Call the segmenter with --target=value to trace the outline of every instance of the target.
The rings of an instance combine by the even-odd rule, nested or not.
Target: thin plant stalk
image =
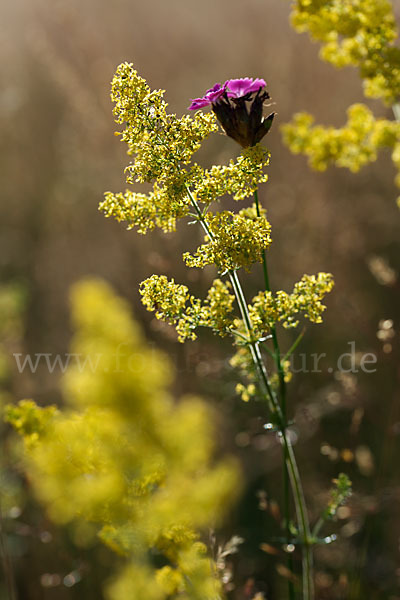
[[[287,427],[286,387],[284,371],[284,367],[281,360],[281,354],[275,325],[271,325],[271,333],[274,350],[274,354],[279,378],[280,400],[283,422],[284,426]],[[283,465],[283,505],[287,544],[289,545],[291,536],[290,527],[290,509],[289,486],[289,472],[287,466],[287,457],[285,454]],[[271,292],[271,288],[269,278],[266,253],[264,249],[262,255],[262,262],[265,287],[266,291]],[[295,591],[293,581],[290,577],[288,580],[288,588],[289,600],[295,600]],[[260,217],[261,213],[258,195],[258,190],[255,190],[254,194],[257,216]],[[287,562],[290,573],[293,573],[294,567],[293,556],[289,553],[287,558]]]
[[[313,569],[313,561],[311,543],[311,535],[306,504],[299,472],[292,445],[286,431],[286,423],[283,417],[281,406],[270,383],[267,370],[264,363],[258,342],[254,338],[252,325],[244,293],[237,274],[235,270],[230,270],[228,274],[249,339],[249,345],[253,362],[261,390],[263,390],[271,415],[275,420],[284,450],[284,455],[295,505],[299,532],[302,543],[302,578],[303,600],[314,600]],[[214,237],[195,198],[188,187],[188,194],[197,217],[208,237],[211,241]]]

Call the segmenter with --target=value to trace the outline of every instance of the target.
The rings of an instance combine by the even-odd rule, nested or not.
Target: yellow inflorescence
[[[167,113],[167,104],[163,98],[164,90],[151,90],[144,79],[139,76],[131,64],[123,63],[118,68],[112,81],[111,98],[115,104],[114,113],[117,123],[126,125],[120,137],[128,145],[129,153],[135,155],[135,162],[128,167],[130,181],[150,182],[156,179],[166,183],[180,171],[181,166],[189,163],[193,155],[199,148],[203,140],[213,131],[218,130],[214,114],[198,112],[192,117],[187,115],[178,119],[176,115]]]
[[[355,104],[348,108],[348,121],[346,125],[339,129],[314,125],[314,118],[305,112],[295,115],[293,122],[283,126],[284,140],[293,152],[307,155],[311,166],[318,170],[325,170],[329,165],[334,164],[339,167],[345,167],[354,172],[358,171],[364,165],[377,159],[378,150],[385,147],[392,149],[392,159],[399,172],[396,178],[396,183],[400,188],[400,123],[382,118],[376,119],[368,108],[361,104]]]
[[[397,32],[392,3],[388,0],[293,0],[292,24],[299,31],[308,31],[313,38],[322,42],[321,57],[337,67],[349,65],[357,66],[364,84],[365,95],[381,99],[388,105],[397,105],[400,94],[400,47],[396,44]],[[311,166],[318,170],[324,170],[331,164],[348,168],[354,172],[366,164],[376,160],[380,148],[392,149],[392,160],[397,169],[396,183],[400,188],[400,123],[386,119],[376,119],[364,104],[355,104],[348,108],[348,122],[341,128],[316,126],[312,117],[306,113],[297,114],[291,123],[283,127],[285,141],[293,152],[307,155]]]
[[[260,183],[268,181],[268,175],[264,173],[264,169],[269,163],[269,152],[259,144],[258,145],[244,149],[236,162],[230,161],[229,166],[214,166],[209,170],[204,171],[194,190],[194,194],[197,200],[204,202],[211,203],[226,194],[232,195],[235,200],[242,200],[252,195]]]
[[[120,134],[121,138],[128,146],[128,152],[135,159],[126,169],[128,183],[153,183],[154,190],[148,195],[126,191],[125,194],[108,192],[100,206],[107,216],[114,216],[118,220],[127,222],[129,227],[137,227],[142,234],[157,226],[167,231],[174,229],[176,219],[188,213],[187,185],[200,178],[201,170],[197,165],[189,166],[193,155],[210,133],[218,129],[214,114],[198,112],[193,117],[188,115],[179,118],[173,114],[167,113],[167,104],[163,98],[163,90],[151,90],[144,79],[139,76],[131,64],[123,63],[118,67],[112,82],[111,98],[115,104],[114,111],[116,122],[126,126]]]
[[[142,283],[140,291],[142,297],[142,301],[148,310],[155,311],[156,317],[176,326],[177,333],[181,342],[187,339],[196,339],[195,330],[199,327],[207,327],[222,336],[226,335],[234,324],[230,314],[233,310],[234,297],[230,292],[230,284],[216,279],[209,290],[206,298],[203,302],[189,294],[187,286],[176,284],[173,280],[169,280],[164,276],[153,275]]]
[[[220,598],[220,585],[215,576],[215,566],[198,539],[197,529],[208,525],[221,515],[236,484],[236,470],[229,462],[211,463],[213,447],[210,431],[211,414],[198,398],[186,398],[184,402],[175,404],[165,388],[170,379],[171,366],[165,357],[147,346],[135,323],[131,320],[126,303],[115,296],[104,283],[89,281],[76,286],[73,295],[73,314],[76,330],[72,351],[81,358],[81,363],[70,367],[64,379],[65,410],[57,411],[53,408],[40,408],[32,402],[24,402],[8,408],[8,419],[26,439],[27,472],[38,496],[47,506],[54,521],[73,524],[75,538],[85,545],[95,533],[114,550],[129,557],[128,567],[116,577],[108,592],[108,597],[119,600],[129,597],[165,600],[173,595],[214,600]],[[156,568],[148,558],[151,548],[164,558],[169,567]],[[92,359],[83,365],[84,357]]]
[[[18,406],[9,405],[7,408],[7,419],[12,422],[14,428],[24,437],[25,441],[28,446],[34,446],[35,444],[58,412],[56,407],[52,406],[39,409],[37,405],[31,400],[21,400]]]
[[[394,45],[397,36],[397,32],[392,3],[388,0],[293,0],[292,23],[299,32],[308,31],[313,38],[322,42],[321,57],[337,67],[353,65],[358,67],[364,83],[366,96],[380,97],[388,104],[396,103],[400,93],[400,48]]]
[[[167,113],[167,104],[164,99],[162,90],[151,90],[147,84],[127,62],[118,67],[112,83],[111,98],[115,104],[114,113],[117,123],[126,125],[120,134],[121,138],[128,146],[128,152],[135,159],[126,167],[126,176],[128,184],[141,183],[153,183],[153,190],[148,194],[127,190],[123,193],[107,192],[100,208],[106,215],[127,223],[128,228],[136,227],[140,234],[159,227],[165,231],[174,231],[177,219],[187,216],[190,208],[189,190],[198,201],[209,204],[227,193],[239,201],[251,195],[260,183],[268,180],[263,168],[269,164],[269,152],[260,145],[245,149],[237,159],[226,166],[215,166],[207,170],[192,162],[192,156],[211,133],[219,130],[214,113],[196,112],[194,116],[186,115],[179,118],[175,115]]]
[[[257,343],[270,333],[272,327],[280,322],[286,328],[296,327],[299,323],[299,317],[302,316],[314,323],[322,323],[322,314],[326,308],[322,303],[324,296],[332,290],[334,284],[332,275],[328,273],[320,273],[316,275],[305,275],[294,286],[293,292],[289,294],[283,291],[279,291],[274,294],[270,292],[261,292],[254,297],[252,302],[248,307],[252,328],[252,341]],[[236,389],[243,401],[247,402],[253,397],[257,395],[258,390],[255,385],[256,377],[249,341],[243,321],[236,319],[234,332],[239,333],[241,337],[237,337],[235,342],[237,349],[230,363],[248,383],[245,385],[241,383],[237,384]],[[290,382],[292,375],[290,368],[290,361],[286,360],[281,364],[285,382]],[[277,372],[270,376],[270,383],[273,389],[279,389],[279,377]]]
[[[322,303],[324,296],[331,291],[334,285],[332,275],[327,273],[320,273],[316,275],[305,275],[295,285],[291,294],[281,291],[275,293],[267,292],[261,292],[253,298],[253,302],[249,306],[249,311],[254,329],[261,336],[268,332],[275,323],[280,322],[287,328],[298,326],[298,315],[302,313],[304,317],[315,323],[322,323],[322,314],[326,307]]]
[[[168,114],[162,90],[152,91],[128,63],[118,68],[112,84],[112,98],[115,103],[114,113],[118,123],[126,123],[121,139],[126,142],[134,161],[126,169],[128,183],[145,182],[153,184],[153,190],[147,194],[128,191],[119,194],[107,193],[101,208],[106,214],[127,223],[129,228],[136,227],[140,234],[159,227],[168,232],[175,228],[177,219],[188,216],[201,223],[206,232],[205,241],[194,253],[186,252],[183,257],[187,266],[203,268],[208,265],[214,265],[221,276],[236,277],[235,271],[243,268],[248,271],[254,264],[263,262],[265,251],[271,243],[271,229],[265,210],[254,204],[236,213],[232,211],[208,212],[211,204],[228,194],[236,200],[243,200],[256,192],[260,183],[268,181],[264,169],[269,163],[270,153],[259,144],[244,149],[234,162],[205,169],[192,161],[192,156],[206,137],[218,128],[214,116],[199,111],[193,116],[178,117]],[[153,275],[141,283],[142,303],[159,318],[176,327],[179,341],[195,340],[197,327],[206,327],[222,336],[232,334],[237,351],[232,363],[248,378],[248,383],[241,391],[243,398],[247,400],[256,394],[254,365],[250,348],[278,321],[287,327],[296,325],[295,315],[302,313],[313,322],[320,322],[323,309],[321,299],[334,285],[321,273],[317,278],[305,275],[292,294],[261,292],[254,300],[247,315],[246,300],[239,298],[241,291],[233,278],[233,286],[218,279],[214,281],[204,300],[194,297],[185,285],[178,284],[164,276]],[[299,145],[298,151],[304,151],[304,135],[310,130],[310,121],[302,122],[302,135],[288,129],[286,134]],[[352,125],[358,136],[354,144],[368,135],[366,131],[368,127],[354,111]],[[231,291],[235,291],[240,308],[240,320],[234,312],[234,296]],[[351,153],[348,139],[344,139],[341,148]],[[381,128],[382,139],[386,136]]]
[[[257,388],[256,387],[253,383],[251,383],[247,385],[241,384],[243,383],[238,383],[236,386],[236,393],[241,396],[241,399],[245,402],[249,402],[250,399],[256,395]]]
[[[241,211],[237,214],[230,211],[224,211],[214,214],[209,213],[204,217],[212,237],[207,235],[208,241],[197,249],[194,255],[184,253],[184,260],[189,267],[203,267],[209,264],[215,264],[220,272],[236,269],[243,267],[248,270],[251,265],[257,262],[261,262],[264,250],[268,248],[272,241],[270,236],[271,226],[264,216],[248,218],[248,210],[243,213]]]
[[[176,218],[187,214],[188,210],[187,204],[183,202],[175,202],[175,206],[173,211],[171,210],[171,200],[165,192],[165,190],[160,190],[155,186],[154,191],[147,195],[141,193],[137,193],[127,189],[124,193],[120,193],[114,194],[108,191],[105,195],[105,200],[99,205],[106,217],[112,216],[118,221],[126,222],[129,230],[136,227],[138,233],[144,234],[153,229],[157,226],[166,232],[175,230]]]

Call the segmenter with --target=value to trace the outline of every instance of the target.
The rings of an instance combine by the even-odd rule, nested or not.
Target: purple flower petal
[[[217,82],[212,88],[208,89],[203,97],[195,99],[193,99],[191,105],[189,106],[189,110],[196,110],[212,104],[217,102],[225,92],[226,88],[226,83],[222,86]]]
[[[217,82],[212,88],[207,91],[205,96],[210,99],[211,103],[214,103],[218,101],[221,96],[225,93],[226,87],[226,83],[222,86],[218,83]]]
[[[190,110],[196,110],[202,108],[211,104],[211,100],[210,99],[206,97],[201,97],[203,98],[192,99],[191,105],[187,108]]]
[[[260,89],[266,86],[266,82],[262,79],[243,78],[234,79],[228,80],[225,84],[228,90],[227,93],[228,97],[233,98],[239,98],[251,93],[257,92]]]

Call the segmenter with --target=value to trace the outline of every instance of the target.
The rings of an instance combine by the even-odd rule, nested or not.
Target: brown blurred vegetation
[[[138,283],[152,272],[163,273],[192,285],[198,294],[205,290],[214,272],[187,272],[180,258],[182,251],[194,246],[194,231],[181,223],[176,236],[153,233],[142,237],[103,217],[96,208],[105,190],[124,190],[125,149],[115,136],[108,87],[116,66],[127,59],[154,88],[165,88],[171,111],[182,114],[192,99],[216,82],[232,77],[265,77],[278,115],[267,141],[271,153],[270,180],[260,193],[273,227],[274,244],[268,253],[273,287],[287,290],[304,273],[331,271],[337,280],[322,326],[308,327],[300,352],[327,353],[322,374],[298,373],[290,386],[290,409],[300,437],[297,446],[312,517],[316,519],[326,500],[331,479],[344,469],[353,481],[355,494],[337,522],[323,531],[339,533],[339,542],[316,549],[318,599],[399,599],[400,484],[398,470],[400,423],[399,317],[400,221],[391,163],[386,155],[356,175],[332,169],[322,174],[309,171],[304,158],[292,156],[282,143],[279,126],[300,110],[307,110],[326,124],[341,125],[348,104],[363,100],[361,83],[354,70],[337,71],[318,60],[318,47],[289,29],[289,3],[283,0],[202,0],[146,0],[83,0],[3,0],[0,6],[0,161],[1,195],[0,262],[1,282],[21,282],[27,290],[26,332],[18,351],[25,353],[67,353],[69,340],[68,289],[73,282],[90,273],[103,277],[131,301],[150,338],[174,357],[179,374],[176,391],[198,391],[219,407],[221,414],[221,448],[237,453],[243,460],[248,484],[239,507],[229,516],[220,543],[236,533],[246,540],[234,563],[235,599],[250,598],[259,590],[270,600],[285,597],[283,551],[275,555],[258,548],[280,534],[276,504],[281,499],[280,450],[273,435],[264,433],[255,407],[244,405],[234,396],[235,381],[225,359],[231,348],[208,335],[184,347],[139,304]],[[18,541],[14,555],[20,600],[101,597],[100,586],[115,561],[105,548],[76,549],[65,532],[54,531],[40,508],[31,501],[9,529]],[[42,403],[59,401],[58,373],[18,374],[16,367],[9,386],[14,398],[31,397]],[[378,358],[376,374],[327,372],[341,354],[348,351],[352,340],[358,353],[375,352]],[[215,135],[201,152],[205,163],[225,162],[238,151],[231,140]],[[68,589],[62,578],[78,564],[84,564],[82,581]],[[380,320],[393,320],[394,337],[377,336]],[[255,270],[253,279],[246,278],[249,294],[261,287],[261,273]],[[367,102],[379,116],[391,114],[377,102]],[[43,586],[45,573],[61,573],[61,578]],[[41,535],[49,529],[52,541],[44,545]],[[288,345],[293,336],[284,334]]]

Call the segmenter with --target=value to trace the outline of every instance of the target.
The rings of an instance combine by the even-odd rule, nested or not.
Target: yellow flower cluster
[[[152,311],[156,311],[156,318],[165,320],[168,322],[173,323],[180,318],[186,307],[188,299],[193,303],[194,297],[190,296],[187,286],[175,283],[174,279],[169,280],[166,276],[153,275],[141,283],[140,292],[142,296],[142,301],[148,310]]]
[[[220,272],[224,272],[244,267],[247,271],[251,265],[262,260],[263,251],[268,248],[272,241],[270,235],[271,227],[265,216],[248,218],[249,208],[236,214],[230,211],[223,211],[215,214],[207,213],[205,218],[211,236],[206,236],[207,242],[198,248],[194,255],[186,252],[183,257],[188,267],[203,267],[210,264],[215,264]]]
[[[252,399],[256,398],[259,393],[259,389],[256,383],[257,379],[249,346],[239,345],[235,353],[230,360],[231,366],[239,372],[246,384],[240,383],[236,384],[236,392],[243,402],[248,402]],[[285,360],[282,364],[285,382],[288,383],[292,380],[291,364],[289,360]],[[278,373],[274,372],[270,376],[269,382],[272,389],[277,393],[280,385],[280,379]]]
[[[55,406],[51,406],[38,410],[38,406],[31,400],[21,400],[18,406],[10,405],[7,406],[7,420],[11,422],[16,431],[24,437],[25,443],[29,446],[34,446],[53,420],[58,411]]]
[[[251,398],[254,398],[259,390],[257,383],[257,377],[249,345],[237,343],[237,347],[236,351],[230,359],[230,364],[240,375],[247,384],[239,383],[236,386],[236,392],[244,402],[249,402]]]
[[[282,364],[282,368],[285,382],[288,383],[292,380],[291,364],[290,360],[285,360]],[[279,388],[279,377],[278,373],[275,373],[271,376],[270,380],[271,386],[276,390],[280,389]]]
[[[239,382],[236,386],[236,392],[241,398],[244,402],[249,402],[249,400],[255,396],[257,391],[256,386],[252,383],[245,385]]]
[[[257,393],[256,383],[256,375],[250,347],[251,342],[257,342],[270,332],[271,327],[280,321],[285,328],[297,327],[299,314],[315,323],[322,323],[322,314],[326,307],[322,303],[324,296],[332,290],[334,284],[332,275],[327,273],[319,273],[315,275],[305,275],[294,286],[293,292],[289,294],[281,290],[273,294],[269,292],[260,292],[248,307],[251,324],[251,340],[243,321],[232,316],[234,297],[230,292],[230,284],[217,279],[213,283],[204,302],[191,295],[186,286],[178,284],[164,276],[153,275],[141,284],[142,301],[148,310],[154,311],[157,317],[175,326],[179,337],[179,341],[183,342],[188,339],[196,339],[195,329],[202,326],[210,328],[216,333],[223,336],[229,333],[234,337],[234,343],[237,349],[230,363],[247,380],[248,384],[238,384],[237,391],[246,402]],[[289,361],[283,364],[285,381],[289,381],[291,377]],[[249,218],[253,213],[253,207],[246,210]]]
[[[399,172],[396,178],[396,183],[400,188],[400,123],[382,118],[376,119],[368,108],[362,104],[355,104],[348,108],[348,120],[345,126],[341,128],[325,127],[313,124],[314,120],[312,116],[306,113],[300,113],[295,116],[293,122],[283,126],[284,139],[286,143],[293,152],[307,155],[311,166],[317,170],[325,170],[331,163],[339,167],[345,167],[354,172],[358,171],[364,165],[377,159],[378,150],[385,147],[392,149],[392,159]]]
[[[107,593],[110,600],[144,597],[149,600],[164,600],[177,597],[216,600],[221,597],[221,588],[215,576],[215,567],[197,533],[221,515],[236,485],[236,470],[230,462],[211,463],[213,446],[210,434],[211,413],[198,398],[188,398],[176,405],[165,390],[171,376],[171,366],[165,356],[147,347],[123,300],[117,298],[106,284],[96,281],[87,281],[76,286],[73,292],[73,315],[76,331],[71,350],[86,362],[71,366],[62,384],[67,407],[61,411],[39,408],[32,401],[9,407],[8,420],[26,437],[26,471],[39,498],[47,505],[50,516],[57,522],[72,524],[76,543],[87,544],[98,531],[102,540],[116,551],[128,557],[127,567],[116,576]],[[156,551],[162,558],[164,567],[158,568],[149,559],[150,551]]]
[[[192,544],[190,549],[180,553],[179,558],[179,570],[170,566],[164,566],[157,570],[155,578],[153,570],[146,565],[131,564],[125,568],[122,574],[110,587],[108,597],[112,600],[123,600],[127,598],[153,600],[220,600],[222,596],[213,574],[213,564],[205,554],[205,547],[201,544]]]
[[[178,118],[167,113],[162,91],[151,91],[144,80],[140,78],[130,65],[124,64],[119,67],[112,83],[112,98],[116,105],[114,111],[118,123],[127,123],[122,136],[135,160],[127,169],[129,183],[140,182],[153,182],[153,191],[146,195],[130,191],[119,194],[107,193],[101,208],[105,213],[127,223],[129,228],[136,227],[141,234],[157,226],[166,231],[174,230],[177,219],[189,214],[206,229],[205,242],[193,253],[186,252],[183,257],[188,267],[216,266],[222,276],[242,268],[249,270],[254,263],[262,262],[264,253],[271,243],[271,228],[264,210],[253,204],[237,213],[230,211],[208,212],[211,203],[228,194],[238,201],[253,195],[260,183],[268,181],[264,169],[269,163],[269,152],[259,144],[244,149],[237,159],[224,166],[214,166],[206,170],[190,160],[206,136],[217,128],[215,120],[198,111],[195,116]],[[142,302],[155,316],[175,326],[179,341],[196,339],[196,328],[207,327],[222,336],[230,333],[238,350],[232,362],[250,381],[250,386],[240,388],[244,398],[248,399],[256,393],[254,368],[250,347],[259,341],[272,325],[280,321],[287,327],[296,325],[295,316],[301,311],[313,322],[320,322],[324,307],[320,301],[333,285],[328,275],[321,274],[317,277],[304,276],[291,295],[281,291],[275,295],[267,292],[257,295],[246,316],[246,302],[240,295],[237,284],[233,283],[240,307],[242,320],[234,317],[233,312],[234,298],[230,284],[215,279],[205,299],[201,300],[190,294],[188,288],[164,276],[153,275],[141,283]]]
[[[281,290],[275,293],[269,292],[261,292],[253,298],[252,304],[249,305],[249,312],[255,333],[261,337],[277,322],[281,322],[285,328],[298,326],[298,316],[301,312],[304,317],[315,323],[322,322],[322,314],[326,307],[322,303],[324,296],[332,290],[334,284],[332,275],[323,272],[316,275],[305,275],[295,285],[291,295]]]
[[[337,67],[349,65],[357,66],[364,81],[366,96],[382,98],[388,105],[397,102],[400,92],[400,48],[394,45],[397,36],[397,32],[392,3],[388,0],[293,0],[292,24],[299,32],[308,31],[313,38],[322,42],[321,57]]]
[[[259,144],[255,146],[249,147],[242,151],[236,162],[231,160],[228,166],[218,166],[214,165],[210,170],[205,170],[198,182],[195,189],[194,194],[197,200],[204,202],[210,203],[226,194],[232,195],[235,200],[242,200],[252,195],[260,183],[265,183],[268,179],[268,175],[263,172],[264,167],[268,166],[270,156],[268,151]]]
[[[259,145],[245,149],[237,159],[226,166],[215,166],[207,171],[195,163],[191,164],[193,154],[198,150],[205,138],[219,129],[213,112],[205,113],[198,111],[193,116],[185,115],[180,118],[168,113],[162,90],[151,90],[147,84],[128,63],[123,63],[118,68],[113,79],[111,97],[115,104],[114,111],[116,122],[126,126],[119,134],[128,147],[128,152],[135,159],[126,168],[127,183],[153,183],[153,190],[148,194],[127,190],[123,193],[106,192],[104,200],[99,207],[106,215],[127,223],[128,228],[137,227],[138,232],[143,234],[157,226],[166,231],[174,231],[177,219],[187,216],[190,208],[188,189],[197,200],[209,204],[226,194],[232,194],[236,200],[244,199],[254,192],[258,184],[267,180],[267,175],[262,171],[269,162],[269,153]]]
[[[252,329],[252,340],[248,340],[248,335],[242,320],[235,319],[233,333],[237,334],[235,341],[237,349],[230,361],[231,366],[236,369],[246,381],[246,385],[239,383],[235,388],[243,401],[247,402],[258,393],[258,389],[255,384],[257,379],[250,347],[250,341],[259,342],[270,332],[271,328],[279,322],[286,328],[296,327],[299,323],[298,318],[301,314],[312,322],[317,323],[322,323],[322,314],[326,308],[322,303],[324,296],[332,290],[334,284],[332,275],[327,273],[319,273],[315,275],[305,275],[295,285],[291,295],[281,290],[275,293],[263,291],[255,296],[248,308]],[[282,365],[285,383],[291,381],[290,361],[284,361]],[[278,373],[273,373],[270,379],[271,388],[278,390],[279,386],[279,380]]]
[[[388,0],[293,0],[292,23],[299,32],[308,31],[313,38],[322,42],[321,58],[338,67],[349,65],[357,66],[364,84],[365,95],[381,99],[388,105],[393,105],[397,119],[400,90],[400,47],[395,44],[398,36],[392,3]],[[285,141],[294,152],[306,154],[312,167],[323,171],[330,163],[355,171],[369,162],[376,160],[379,149],[385,147],[392,149],[392,160],[397,169],[396,184],[400,188],[400,123],[384,119],[376,119],[368,108],[360,103],[348,108],[348,123],[342,128],[325,127],[313,125],[313,119],[309,114],[301,113],[295,116],[293,122],[283,127]],[[400,207],[400,196],[397,201]]]
[[[153,275],[141,283],[140,291],[143,303],[149,311],[155,311],[156,317],[176,326],[179,341],[183,342],[187,339],[196,339],[195,329],[199,327],[207,327],[222,336],[226,335],[234,324],[230,315],[233,309],[234,296],[230,292],[230,284],[217,279],[213,283],[204,302],[190,294],[186,286],[178,284],[164,276]]]
[[[127,229],[137,228],[138,233],[145,234],[148,230],[152,230],[157,226],[166,232],[174,230],[177,216],[183,216],[187,213],[188,209],[186,205],[182,203],[175,203],[175,207],[172,212],[170,204],[175,200],[166,194],[164,190],[159,190],[154,185],[154,191],[147,195],[127,190],[123,193],[114,194],[110,192],[105,193],[105,200],[100,204],[100,208],[104,213],[106,217],[112,216],[118,221],[127,222]]]
[[[114,113],[117,123],[126,125],[120,137],[128,146],[130,155],[135,155],[135,162],[127,167],[129,181],[150,182],[156,179],[163,183],[167,183],[177,175],[183,166],[189,164],[193,155],[200,147],[203,140],[213,131],[217,130],[216,117],[211,113],[196,112],[194,117],[187,115],[181,118],[167,112],[167,104],[163,98],[164,90],[151,90],[144,79],[139,76],[131,64],[123,63],[117,69],[112,82],[111,97],[115,104]]]

